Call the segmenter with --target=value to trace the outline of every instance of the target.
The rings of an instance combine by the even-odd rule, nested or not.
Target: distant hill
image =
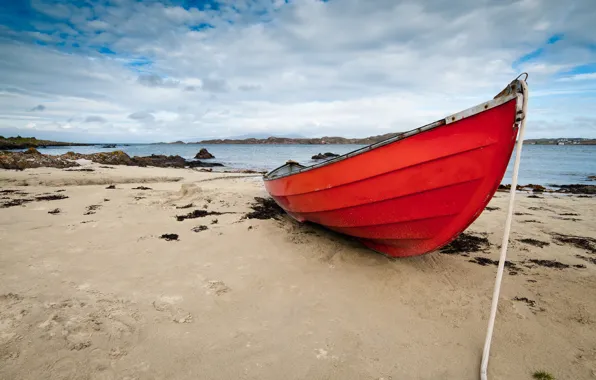
[[[313,144],[317,145],[332,144],[347,144],[370,145],[399,135],[399,133],[389,133],[382,135],[372,136],[364,138],[325,137],[317,138],[301,138],[279,137],[257,138],[231,139],[233,138],[202,140],[196,144]],[[524,140],[524,144],[535,145],[596,145],[596,139],[578,138],[554,138],[550,139],[528,139]]]
[[[533,145],[596,145],[596,139],[578,138],[543,138],[539,139],[528,139],[524,140],[524,144]]]
[[[39,140],[34,137],[23,137],[19,136],[6,138],[0,135],[0,150],[17,149],[23,149],[31,147],[38,148],[38,147],[55,146],[88,146],[93,144],[72,143],[64,142],[59,142],[47,140]]]
[[[316,145],[335,144],[350,144],[369,145],[398,135],[398,133],[391,133],[387,134],[362,138],[327,137],[315,138],[301,138],[279,137],[257,138],[235,139],[220,139],[204,140],[197,143],[204,144],[312,144]]]

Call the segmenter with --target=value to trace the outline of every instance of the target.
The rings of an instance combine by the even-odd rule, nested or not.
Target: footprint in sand
[[[172,321],[176,323],[193,323],[193,316],[189,313],[175,306],[175,302],[176,303],[182,300],[182,297],[175,296],[171,297],[165,296],[159,300],[152,303],[154,309],[167,315],[168,315],[167,319]]]
[[[48,372],[50,373],[52,378],[61,379],[73,379],[77,378],[77,369],[79,366],[77,362],[73,359],[69,357],[66,357],[59,359],[51,365]]]
[[[229,292],[231,290],[224,282],[219,280],[214,280],[216,281],[208,281],[207,285],[205,287],[210,290],[207,291],[208,294],[213,294],[213,293],[218,296],[222,295]]]

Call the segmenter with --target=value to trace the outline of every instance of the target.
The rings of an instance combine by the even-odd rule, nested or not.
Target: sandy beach
[[[0,170],[0,204],[25,203],[0,209],[0,379],[477,379],[508,198],[508,194],[499,192],[476,222],[467,230],[460,246],[414,258],[391,259],[370,251],[354,240],[313,225],[301,225],[285,216],[266,220],[246,218],[256,197],[267,197],[260,175],[209,173],[188,169],[125,167],[88,163],[77,169],[38,168],[19,171]],[[533,371],[545,370],[559,379],[596,379],[596,198],[554,194],[534,195],[518,194],[509,252],[488,372],[491,379],[531,379]],[[175,218],[195,212],[196,218]]]

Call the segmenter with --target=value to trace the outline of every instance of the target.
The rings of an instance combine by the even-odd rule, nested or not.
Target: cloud
[[[147,75],[142,75],[138,77],[138,82],[143,85],[150,87],[174,87],[178,86],[179,82],[173,79],[163,78],[156,74],[145,74]]]
[[[527,137],[547,135],[576,136],[578,126],[586,136],[596,137],[593,124],[582,121],[596,119],[594,76],[596,72],[596,35],[591,33],[596,6],[592,0],[575,0],[572,7],[560,2],[531,0],[502,2],[456,2],[447,6],[437,0],[427,2],[383,0],[376,1],[334,0],[222,2],[134,1],[56,3],[44,0],[34,0],[29,14],[9,6],[0,26],[0,130],[61,131],[67,127],[72,136],[111,136],[114,141],[154,141],[260,133],[363,136],[411,129],[489,99],[522,71],[528,71],[531,94]],[[41,112],[29,112],[31,104],[52,104]]]
[[[594,73],[578,74],[567,77],[561,78],[558,80],[563,81],[577,81],[592,80],[596,80],[596,72]]]
[[[51,3],[38,0],[32,0],[31,3],[32,8],[45,15],[59,19],[67,19],[71,14],[71,10],[67,5],[58,3],[51,2]]]
[[[222,92],[226,92],[229,90],[228,87],[228,83],[224,80],[220,79],[204,78],[202,81],[202,88],[204,91],[222,93]]]
[[[107,121],[107,119],[103,117],[99,116],[89,115],[91,116],[87,116],[84,121],[86,123],[106,123]]]
[[[87,23],[87,27],[95,31],[109,30],[112,27],[107,22],[99,20],[92,20]]]
[[[47,108],[44,105],[40,104],[30,109],[31,112],[39,111],[43,111]]]
[[[129,115],[128,114],[128,118],[135,120],[143,120],[152,121],[155,119],[154,115],[148,112],[140,111],[138,112],[133,113]]]
[[[260,85],[246,84],[244,85],[242,85],[238,86],[238,89],[242,91],[257,91],[257,90],[261,89],[261,87]]]

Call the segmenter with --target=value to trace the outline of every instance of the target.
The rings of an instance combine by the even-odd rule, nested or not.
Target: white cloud
[[[579,81],[592,80],[596,80],[596,73],[587,73],[583,74],[578,74],[558,79],[561,81]]]
[[[573,7],[554,1],[458,2],[445,6],[443,2],[337,0],[328,2],[309,0],[290,2],[261,0],[220,4],[220,10],[185,9],[174,5],[123,0],[117,5],[78,6],[73,3],[52,9],[43,1],[33,3],[37,11],[61,21],[37,23],[33,36],[12,30],[10,40],[0,39],[0,94],[0,129],[23,128],[89,133],[120,135],[129,141],[217,137],[258,132],[359,136],[371,135],[414,128],[492,97],[523,70],[530,72],[530,88],[536,95],[531,101],[528,136],[533,137],[550,132],[573,136],[579,132],[596,137],[596,126],[576,120],[578,115],[596,119],[596,111],[565,99],[571,94],[594,98],[593,74],[568,74],[574,67],[596,62],[596,52],[590,47],[596,40],[591,31],[596,5],[592,0],[577,0]],[[45,112],[28,113],[33,104],[52,104]],[[521,57],[539,49],[535,59],[517,62]],[[556,33],[564,37],[550,46],[545,42]],[[31,38],[46,39],[47,47],[31,43]],[[117,54],[98,54],[103,47]],[[64,46],[52,45],[63,38]]]
[[[44,105],[40,104],[30,109],[31,112],[39,111],[43,111],[47,108]]]
[[[109,30],[111,27],[109,23],[99,20],[92,20],[87,23],[87,27],[95,31]]]
[[[131,114],[128,116],[130,119],[137,120],[148,120],[152,121],[156,119],[155,118],[154,115],[148,112],[143,111],[139,111]]]

